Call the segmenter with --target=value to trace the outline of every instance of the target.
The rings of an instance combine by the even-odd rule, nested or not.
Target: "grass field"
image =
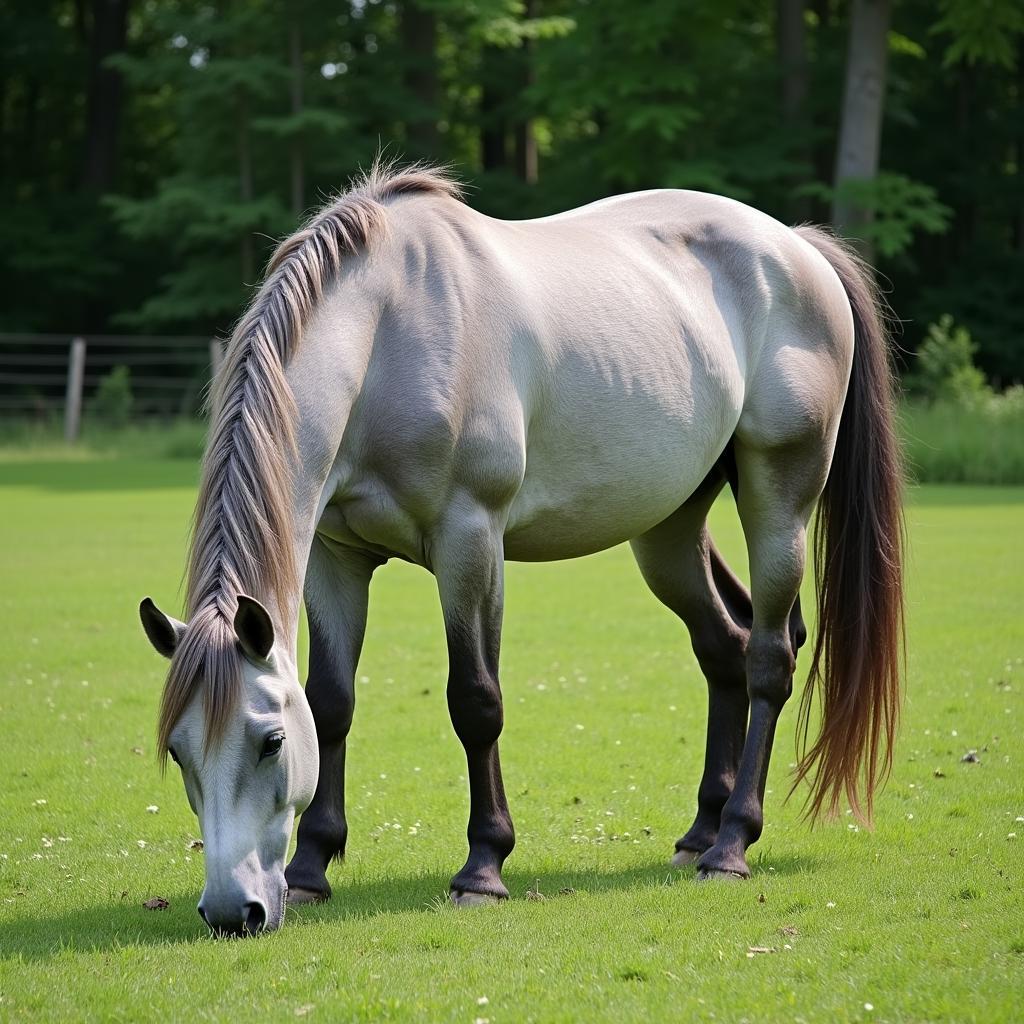
[[[857,830],[849,816],[811,832],[783,799],[793,750],[794,705],[784,714],[769,786],[764,837],[751,854],[752,881],[701,885],[667,867],[674,840],[691,821],[703,752],[704,689],[681,627],[647,594],[624,548],[570,564],[509,567],[503,670],[507,722],[501,752],[519,842],[505,873],[513,899],[501,907],[457,912],[443,902],[449,876],[463,863],[467,806],[462,755],[445,715],[443,637],[432,579],[407,565],[388,566],[375,583],[349,763],[350,857],[332,869],[333,902],[290,912],[282,932],[250,941],[212,941],[194,910],[203,880],[202,855],[187,848],[197,829],[174,770],[161,780],[153,756],[154,720],[164,666],[146,644],[135,617],[138,599],[148,593],[174,611],[196,470],[191,461],[0,461],[0,651],[0,1019],[431,1021],[984,1021],[1020,1021],[1024,974],[1024,555],[1024,489],[923,488],[912,494],[908,697],[893,778],[878,805],[876,831]],[[716,509],[716,533],[736,565],[743,553],[730,508]],[[142,908],[155,895],[171,903],[163,913]],[[960,761],[973,748],[979,763]]]

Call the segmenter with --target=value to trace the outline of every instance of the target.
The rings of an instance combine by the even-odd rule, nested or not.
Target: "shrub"
[[[977,348],[966,328],[956,325],[948,313],[928,327],[927,335],[917,354],[917,370],[908,381],[909,388],[931,402],[950,402],[967,406],[975,406],[992,395],[981,370],[973,363]]]
[[[123,428],[129,423],[134,403],[134,397],[132,391],[130,369],[126,366],[119,364],[100,380],[95,394],[90,405],[90,411],[101,424],[113,428]]]

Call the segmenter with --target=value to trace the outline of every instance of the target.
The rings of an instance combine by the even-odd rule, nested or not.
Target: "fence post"
[[[77,440],[80,428],[86,344],[83,338],[74,338],[71,343],[68,367],[65,406],[65,442],[72,443]]]
[[[211,383],[217,381],[224,357],[224,347],[220,339],[213,338],[210,342]]]

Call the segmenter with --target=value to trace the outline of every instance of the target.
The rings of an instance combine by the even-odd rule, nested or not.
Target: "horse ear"
[[[171,658],[186,629],[185,624],[161,612],[150,597],[146,597],[140,604],[139,611],[143,629],[156,651],[167,658]]]
[[[274,628],[270,615],[260,602],[245,595],[238,595],[238,605],[233,624],[235,633],[244,652],[250,659],[259,662],[266,661],[274,644]]]

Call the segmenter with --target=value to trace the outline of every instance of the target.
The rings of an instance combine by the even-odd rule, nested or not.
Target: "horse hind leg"
[[[696,816],[689,830],[676,842],[673,864],[680,866],[693,862],[716,842],[722,808],[731,794],[743,746],[748,710],[745,676],[745,653],[751,620],[750,596],[716,551],[706,527],[706,514],[726,479],[714,470],[695,495],[667,520],[631,543],[641,574],[656,597],[680,617],[689,630],[692,646],[708,685],[708,719],[704,770],[698,791]]]
[[[716,842],[698,859],[699,877],[749,877],[745,850],[760,837],[763,827],[763,805],[768,767],[778,716],[791,693],[796,649],[806,636],[797,602],[805,564],[807,522],[825,481],[828,461],[820,438],[773,447],[747,447],[737,441],[737,462],[739,470],[738,508],[748,548],[751,578],[752,621],[746,651],[746,685],[749,702],[749,720],[733,788],[723,807]]]

